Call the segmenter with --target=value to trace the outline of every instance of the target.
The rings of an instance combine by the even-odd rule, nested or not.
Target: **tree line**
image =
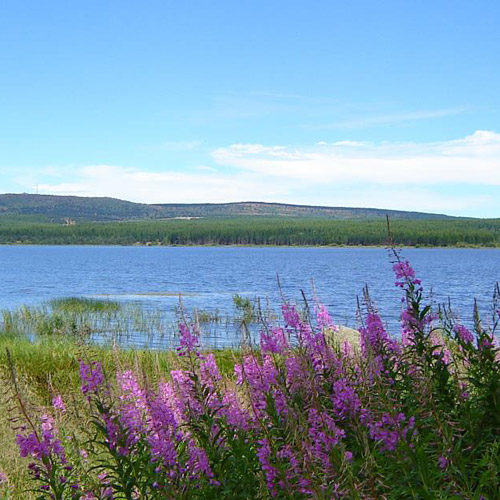
[[[249,217],[154,221],[102,222],[79,223],[67,226],[59,224],[45,223],[0,217],[0,244],[112,244],[121,245],[144,244],[177,245],[337,245],[357,246],[385,245],[389,242],[386,220],[327,220],[323,219]],[[425,220],[392,220],[391,225],[392,238],[396,245],[415,246],[477,246],[500,247],[500,219],[473,219]]]

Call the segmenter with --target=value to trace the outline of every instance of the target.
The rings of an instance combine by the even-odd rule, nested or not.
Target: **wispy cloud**
[[[323,130],[331,129],[356,129],[395,124],[405,124],[418,121],[436,119],[463,114],[471,109],[467,107],[458,107],[454,108],[431,110],[420,110],[398,113],[388,113],[373,115],[360,116],[353,118],[327,123],[311,125],[306,125],[305,128]]]
[[[353,109],[353,103],[341,103],[337,98],[326,96],[318,97],[292,93],[286,93],[269,90],[256,90],[247,92],[228,92],[210,96],[199,109],[184,116],[189,122],[194,124],[207,123],[230,122],[234,123],[269,119],[273,117],[287,118],[294,117],[294,123],[309,116],[327,116],[333,112],[338,113]]]
[[[168,152],[178,152],[191,151],[196,149],[200,147],[203,143],[202,141],[198,140],[193,140],[189,141],[167,141],[158,145],[157,148]]]

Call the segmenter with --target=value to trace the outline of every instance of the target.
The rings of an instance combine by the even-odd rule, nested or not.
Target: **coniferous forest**
[[[184,245],[323,245],[367,246],[384,245],[388,242],[387,222],[383,219],[361,220],[330,220],[322,218],[246,217],[218,218],[206,218],[182,220],[107,222],[85,222],[67,225],[45,222],[36,217],[0,217],[0,244],[55,244],[128,245],[139,244]],[[469,246],[500,247],[500,219],[455,219],[433,220],[429,219],[407,220],[398,219],[390,221],[393,244],[409,246]]]

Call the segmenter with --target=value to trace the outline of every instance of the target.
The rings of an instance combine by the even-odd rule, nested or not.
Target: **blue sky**
[[[500,218],[500,1],[218,1],[31,1],[2,1],[0,11],[0,191],[109,196],[145,202],[208,202],[253,200],[345,206],[370,206]]]

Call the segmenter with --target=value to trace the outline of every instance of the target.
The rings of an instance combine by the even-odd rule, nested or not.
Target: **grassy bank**
[[[129,369],[137,371],[151,386],[166,378],[169,372],[179,366],[176,351],[133,350],[85,345],[80,344],[73,339],[63,338],[56,336],[45,337],[36,342],[31,342],[23,337],[0,333],[0,378],[3,387],[0,402],[0,470],[8,476],[8,487],[3,490],[0,484],[0,499],[25,500],[36,497],[26,492],[31,486],[25,460],[20,457],[15,442],[17,422],[11,421],[18,413],[13,396],[7,360],[7,350],[9,351],[25,401],[29,401],[29,407],[32,413],[43,412],[45,408],[50,408],[52,398],[59,393],[72,409],[75,417],[67,422],[67,432],[78,432],[90,419],[89,408],[80,392],[79,359],[92,359],[101,363],[105,372],[110,374]],[[223,373],[227,375],[232,374],[234,365],[241,357],[240,351],[226,349],[213,352]]]

